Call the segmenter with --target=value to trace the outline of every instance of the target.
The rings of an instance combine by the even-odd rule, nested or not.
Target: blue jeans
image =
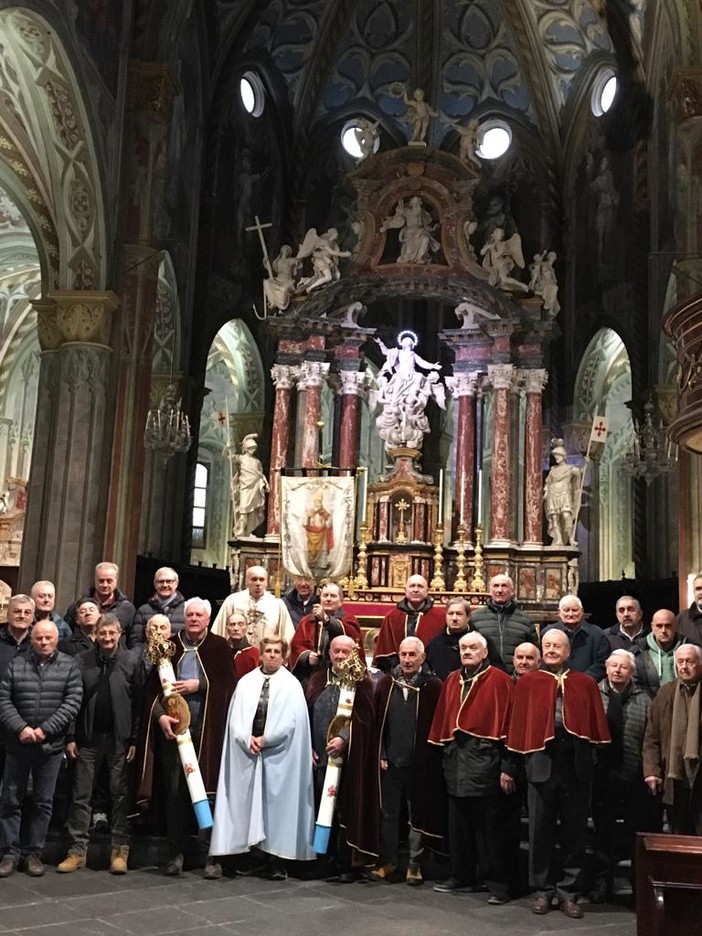
[[[27,750],[16,753],[7,751],[4,776],[0,790],[0,853],[15,860],[33,854],[41,856],[52,812],[54,792],[63,757],[63,750],[53,753],[45,753],[39,745],[28,745]],[[32,793],[22,822],[22,807],[26,796],[30,774],[32,778]]]

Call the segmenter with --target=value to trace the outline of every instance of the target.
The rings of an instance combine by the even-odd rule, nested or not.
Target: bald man
[[[638,642],[636,661],[636,678],[640,686],[653,698],[661,687],[676,679],[675,663],[675,651],[687,641],[679,632],[678,620],[675,614],[666,608],[655,612],[651,621],[651,632]]]
[[[226,639],[227,635],[226,622],[234,610],[244,613],[248,621],[247,640],[253,646],[259,646],[263,636],[274,636],[284,637],[289,647],[295,632],[295,628],[285,603],[267,590],[268,582],[268,573],[263,566],[250,566],[245,573],[245,589],[229,595],[223,602],[212,626],[212,632]]]
[[[406,636],[417,636],[426,648],[432,639],[446,628],[446,615],[443,607],[435,605],[434,600],[429,596],[427,580],[421,575],[411,575],[405,584],[405,597],[385,617],[382,623],[375,650],[373,665],[385,672],[392,670],[399,663],[399,645]]]
[[[513,659],[513,666],[514,670],[513,677],[515,681],[526,673],[538,670],[541,663],[541,653],[539,647],[529,642],[525,642],[518,645],[515,649]]]

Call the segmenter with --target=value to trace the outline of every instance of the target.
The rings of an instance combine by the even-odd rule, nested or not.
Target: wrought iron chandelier
[[[187,452],[191,445],[192,440],[188,416],[181,411],[181,399],[177,398],[177,386],[170,382],[157,406],[148,411],[144,433],[144,447],[161,453],[164,467],[172,455],[177,452]]]
[[[667,430],[660,419],[654,421],[654,405],[649,399],[644,405],[644,419],[640,424],[634,419],[634,432],[633,447],[624,457],[624,469],[635,478],[643,478],[649,486],[655,478],[668,474],[675,470],[678,456],[677,445],[670,440]]]

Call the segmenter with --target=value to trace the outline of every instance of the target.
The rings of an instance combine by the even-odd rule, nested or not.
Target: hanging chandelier
[[[157,406],[148,411],[144,433],[144,444],[145,448],[161,453],[164,467],[174,453],[185,452],[189,450],[192,440],[188,416],[181,411],[181,399],[177,398],[177,388],[175,384],[169,383]]]
[[[675,470],[677,462],[677,445],[670,440],[666,429],[661,420],[653,421],[654,404],[649,399],[644,405],[644,419],[640,424],[634,419],[634,430],[633,447],[624,457],[623,465],[626,471],[635,478],[643,478],[649,486],[655,478],[668,474]]]

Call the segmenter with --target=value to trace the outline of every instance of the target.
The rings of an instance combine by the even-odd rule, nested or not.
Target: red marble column
[[[301,364],[298,391],[305,390],[305,402],[302,432],[301,461],[301,467],[310,469],[315,467],[319,460],[319,423],[321,411],[321,388],[327,377],[330,364],[316,361],[306,361]]]
[[[341,370],[339,374],[342,394],[339,448],[339,468],[355,468],[358,462],[360,411],[360,401],[365,391],[367,383],[366,372]]]
[[[456,428],[456,463],[455,474],[454,519],[456,525],[464,524],[468,532],[468,539],[472,537],[473,519],[473,499],[475,460],[475,398],[478,377],[478,373],[457,373],[454,379],[452,393],[458,400],[458,408]]]
[[[267,518],[267,535],[277,535],[280,531],[280,470],[285,464],[290,432],[290,408],[292,393],[300,368],[286,365],[276,364],[271,368],[271,375],[276,391],[271,442],[270,471],[269,483],[270,487]]]
[[[524,372],[526,394],[524,478],[524,545],[540,546],[542,542],[543,489],[542,466],[542,437],[543,433],[542,412],[542,393],[548,378],[547,370],[533,369]]]
[[[493,388],[493,437],[490,502],[490,542],[509,543],[509,530],[510,468],[510,420],[509,416],[510,392],[515,367],[509,363],[488,366],[488,378]]]

